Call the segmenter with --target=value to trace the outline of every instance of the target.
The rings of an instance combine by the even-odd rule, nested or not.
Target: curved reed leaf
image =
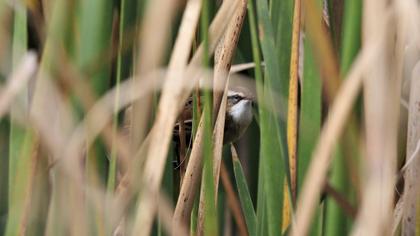
[[[257,219],[250,194],[245,176],[243,171],[242,166],[238,158],[236,151],[232,145],[231,149],[232,155],[233,168],[238,191],[241,204],[244,214],[248,230],[249,236],[253,236],[257,235]]]

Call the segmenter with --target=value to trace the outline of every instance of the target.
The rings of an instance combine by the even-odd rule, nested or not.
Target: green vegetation
[[[416,1],[306,0],[144,0],[0,0],[0,235],[22,235],[306,235],[412,235],[420,233],[420,188],[416,179],[420,168],[419,148],[420,130],[418,102],[420,94],[416,64],[420,59],[420,37],[417,25],[420,9]],[[228,90],[243,89],[255,104],[253,121],[242,137],[233,143],[222,144],[227,131],[224,125],[229,118]],[[191,95],[190,109],[185,113],[184,106]]]

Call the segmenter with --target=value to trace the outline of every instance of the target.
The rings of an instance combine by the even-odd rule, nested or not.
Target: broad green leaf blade
[[[90,81],[92,87],[98,95],[102,94],[109,86],[109,77],[110,69],[109,62],[104,55],[110,55],[112,21],[113,17],[112,12],[112,1],[94,0],[88,1],[79,1],[79,15],[80,43],[77,45],[76,50],[77,56],[76,57],[77,63],[86,74]]]
[[[313,56],[311,46],[307,39],[304,43],[304,64],[301,94],[300,122],[298,148],[298,196],[305,180],[305,175],[311,160],[311,156],[319,137],[321,126],[321,114],[322,84],[318,68],[315,60]]]
[[[344,76],[348,72],[356,56],[359,51],[361,43],[361,34],[362,4],[362,0],[355,0],[351,1],[345,1],[345,7],[342,37],[341,60],[341,72]]]
[[[12,59],[13,63],[12,67],[16,69],[25,52],[27,51],[27,14],[26,9],[21,5],[17,5],[14,17],[13,36],[13,42]],[[21,153],[20,150],[24,142],[25,133],[25,129],[20,126],[21,125],[15,124],[14,120],[16,111],[12,106],[11,110],[10,143],[9,141],[10,146],[9,159],[9,189],[13,187],[14,179],[17,172],[17,166],[19,162],[19,158]],[[26,101],[28,98],[28,94],[26,88],[19,96],[19,100]],[[9,198],[12,202],[14,198],[10,195],[12,191],[9,190]]]
[[[298,175],[297,179],[298,184],[297,195],[299,195],[302,188],[306,173],[311,161],[312,153],[317,143],[320,134],[321,124],[321,120],[322,88],[322,84],[319,72],[318,67],[312,53],[311,43],[306,39],[304,42],[304,63],[301,93],[301,103],[298,142],[298,165],[297,163]],[[317,232],[322,232],[322,223],[312,223],[311,235],[318,235]],[[320,208],[315,215],[318,221],[322,220]]]
[[[290,63],[291,58],[292,30],[294,2],[293,0],[283,0],[276,4],[277,8],[272,10],[274,11],[272,17],[274,18],[277,16],[278,21],[276,26],[273,25],[275,41],[275,49],[277,54],[278,62],[277,66],[279,69],[279,77],[274,77],[273,80],[279,85],[273,84],[275,91],[279,93],[282,97],[287,98],[289,97],[289,85]]]
[[[24,215],[25,209],[24,202],[27,196],[26,191],[30,182],[30,174],[32,138],[29,132],[15,121],[16,112],[16,108],[12,106],[10,115],[11,119],[10,125],[9,148],[9,165],[8,212],[6,235],[16,235],[20,233],[20,226]],[[27,50],[27,42],[28,38],[27,31],[27,13],[22,1],[17,3],[14,14],[12,53],[12,65],[13,69],[16,69]],[[25,88],[17,98],[27,104],[28,94],[28,90]],[[27,171],[18,171],[20,170],[29,170]],[[25,108],[27,111],[28,107]]]
[[[239,160],[236,152],[233,146],[231,147],[232,155],[233,169],[237,186],[242,209],[244,213],[249,235],[253,236],[257,234],[257,218],[255,212],[250,194],[247,183],[246,178],[243,171],[242,166]]]

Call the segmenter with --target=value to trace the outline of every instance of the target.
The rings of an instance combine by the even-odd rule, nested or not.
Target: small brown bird
[[[253,98],[245,88],[239,87],[228,91],[227,100],[227,105],[225,122],[223,143],[226,144],[231,143],[236,141],[243,135],[250,124],[253,118],[253,114],[252,110],[253,104]],[[192,129],[192,109],[193,103],[191,97],[186,103],[184,109],[181,113],[184,121],[184,127],[187,147],[190,142]],[[179,145],[180,141],[179,132],[179,123],[176,123],[174,130],[174,140],[176,145]]]
[[[225,122],[224,135],[224,144],[225,144],[237,141],[245,132],[252,121],[253,117],[252,106],[253,108],[253,100],[250,96],[243,92],[230,90],[228,91],[227,104],[227,109]]]

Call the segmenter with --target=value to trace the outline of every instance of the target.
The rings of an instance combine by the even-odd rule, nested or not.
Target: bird
[[[223,143],[226,144],[234,142],[238,140],[245,132],[249,126],[252,121],[253,117],[253,106],[254,102],[252,97],[245,93],[240,91],[236,91],[230,90],[227,96],[227,109],[225,121],[224,135],[224,139]]]
[[[228,90],[227,97],[226,111],[223,144],[229,144],[237,141],[245,132],[253,120],[253,112],[254,98],[246,88],[242,87],[236,87]],[[181,119],[183,122],[183,127],[185,131],[185,139],[188,147],[191,142],[193,100],[191,96],[186,102],[184,107],[180,114]],[[173,139],[175,143],[176,150],[179,150],[180,140],[180,126],[179,122],[174,125]]]

